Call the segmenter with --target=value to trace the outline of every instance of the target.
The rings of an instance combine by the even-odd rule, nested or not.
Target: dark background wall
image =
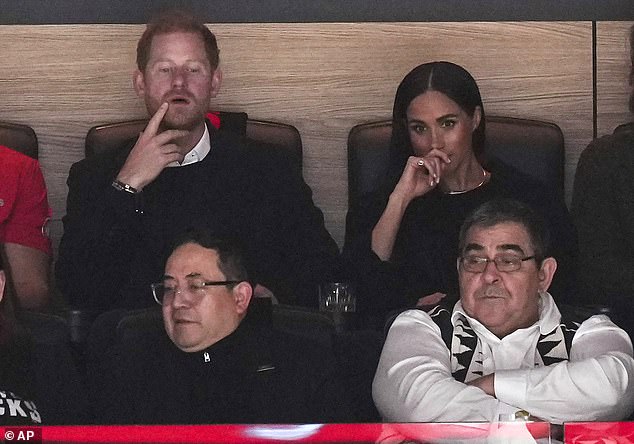
[[[93,23],[106,24],[113,23],[128,24],[145,23],[152,13],[163,8],[178,6],[195,10],[203,21],[217,23],[369,22],[392,21],[416,22],[431,21],[581,21],[634,20],[634,0],[415,0],[225,0],[188,0],[176,2],[169,0],[0,0],[0,24],[84,24]]]

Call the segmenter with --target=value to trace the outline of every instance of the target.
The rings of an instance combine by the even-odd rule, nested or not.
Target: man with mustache
[[[247,246],[246,259],[252,269],[257,291],[271,290],[282,302],[316,306],[316,289],[320,280],[329,278],[329,273],[338,256],[337,245],[325,229],[322,213],[313,203],[310,189],[279,151],[215,128],[206,118],[211,99],[217,96],[222,80],[216,39],[206,26],[185,13],[170,12],[160,16],[148,25],[137,46],[137,69],[132,80],[138,96],[143,99],[151,119],[134,144],[124,150],[80,161],[70,169],[67,209],[56,274],[59,287],[72,305],[100,311],[115,308],[133,308],[145,306],[151,299],[147,286],[160,277],[168,246],[178,234],[191,227],[203,227],[222,237],[238,238]]]
[[[439,305],[428,311],[410,310],[399,315],[390,328],[373,383],[373,399],[384,419],[393,422],[437,422],[496,421],[500,418],[522,418],[529,415],[550,422],[613,420],[625,419],[634,409],[634,363],[631,339],[605,315],[595,315],[584,320],[561,314],[553,298],[547,291],[557,266],[554,258],[546,256],[548,236],[543,220],[525,204],[505,199],[487,202],[475,210],[465,221],[460,231],[458,267],[460,299],[453,307]]]

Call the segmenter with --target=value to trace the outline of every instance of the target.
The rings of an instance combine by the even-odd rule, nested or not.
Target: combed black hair
[[[491,227],[503,223],[514,222],[522,225],[527,230],[537,263],[540,264],[546,256],[546,252],[549,250],[550,236],[548,228],[544,219],[528,205],[522,202],[512,199],[494,199],[484,203],[478,207],[466,218],[461,227],[459,238],[459,251],[461,255],[464,252],[467,234],[470,229],[475,226],[482,227]]]
[[[214,250],[218,255],[218,266],[227,280],[245,281],[249,281],[249,274],[245,263],[242,246],[236,240],[225,237],[217,237],[208,230],[200,228],[190,228],[176,238],[170,251],[170,254],[179,247],[186,244],[191,243],[199,245],[205,248]]]

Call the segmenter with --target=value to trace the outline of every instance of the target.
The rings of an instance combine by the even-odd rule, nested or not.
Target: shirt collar
[[[210,151],[211,147],[210,142],[210,136],[206,123],[204,126],[204,132],[201,138],[195,146],[185,155],[184,159],[181,163],[173,162],[168,165],[170,167],[175,167],[184,166],[198,162],[203,160],[207,155]]]

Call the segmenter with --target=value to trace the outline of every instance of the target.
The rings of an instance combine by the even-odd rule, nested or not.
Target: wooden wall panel
[[[591,22],[550,22],[478,23],[447,23],[211,24],[220,44],[225,83],[216,101],[218,109],[247,111],[251,117],[289,122],[299,128],[305,144],[304,174],[336,240],[342,244],[347,203],[346,142],[348,130],[357,123],[389,117],[395,90],[402,77],[417,64],[433,60],[451,60],[466,66],[480,82],[487,113],[541,119],[558,123],[565,133],[567,154],[567,194],[570,190],[578,153],[592,138]],[[0,119],[32,125],[41,142],[41,159],[54,211],[53,233],[56,244],[59,239],[66,194],[65,180],[71,164],[83,157],[83,136],[95,124],[143,116],[145,110],[130,86],[136,42],[144,27],[140,25],[75,25],[33,26],[0,26],[3,62],[0,66]]]
[[[631,88],[628,81],[631,65],[629,48],[629,32],[634,22],[598,22],[597,27],[596,45],[597,59],[597,136],[611,133],[616,126],[632,120],[632,116],[628,108],[628,104]]]

